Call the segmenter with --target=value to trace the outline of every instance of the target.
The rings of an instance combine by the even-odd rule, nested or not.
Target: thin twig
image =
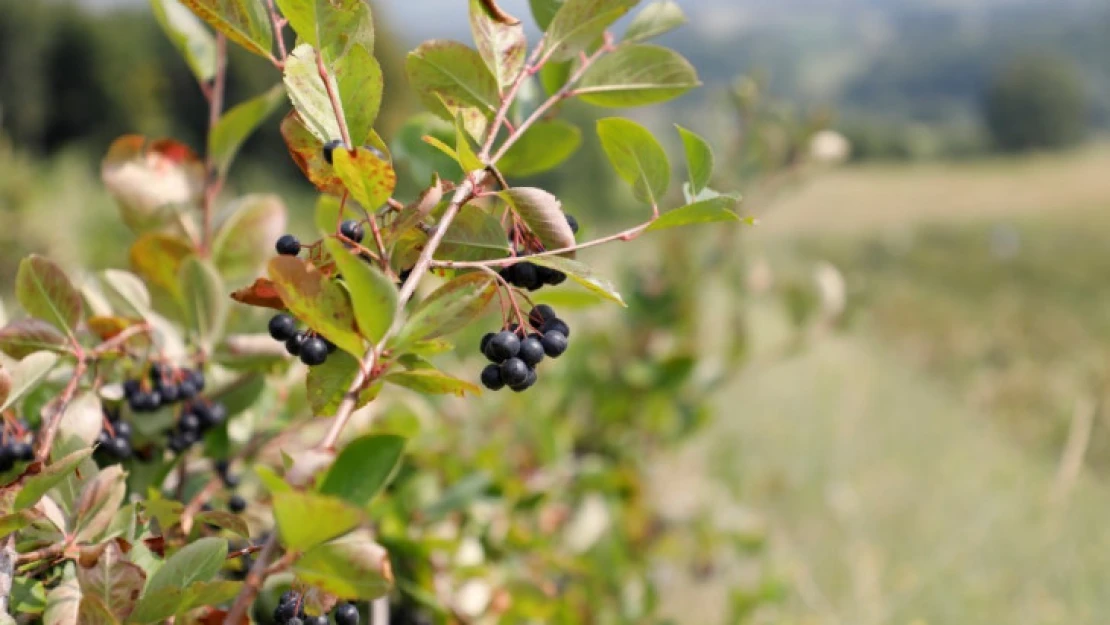
[[[543,66],[537,63],[544,48],[544,39],[542,38],[523,68],[501,100],[501,104],[495,115],[494,119],[489,128],[489,133],[478,154],[479,159],[485,163],[495,163],[497,159],[489,161],[489,155],[501,127],[505,122],[511,106],[524,82]]]
[[[277,40],[280,54],[280,60],[284,63],[288,56],[284,40],[284,27],[287,22],[278,12],[275,7],[274,0],[267,0],[268,9],[273,27],[274,35]]]
[[[328,71],[324,63],[321,51],[317,49],[316,54],[317,66],[320,77],[323,82],[331,104],[341,135],[341,137],[347,149],[352,149],[354,146],[352,142],[343,112],[342,105],[330,78]]]
[[[639,237],[657,218],[653,216],[650,220],[628,229],[608,236],[577,244],[572,246],[535,253],[527,256],[514,256],[498,259],[482,261],[432,261],[432,267],[448,269],[492,267],[504,267],[539,257],[558,255],[574,252],[616,241],[629,241]]]
[[[218,172],[211,153],[207,153],[206,158],[206,165],[205,169],[206,181],[202,203],[202,218],[201,251],[207,253],[211,244],[214,204],[223,184],[222,175]],[[219,122],[222,111],[226,81],[227,57],[227,41],[225,35],[218,33],[216,41],[216,61],[217,65],[209,99],[209,136]]]
[[[247,575],[244,581],[243,586],[232,607],[228,612],[224,620],[224,625],[239,625],[247,614],[249,607],[254,600],[264,583],[269,562],[277,548],[278,539],[277,532],[273,531],[267,539]]]
[[[50,415],[36,440],[38,446],[35,457],[38,462],[45,462],[48,457],[58,430],[63,414],[75,395],[80,381],[87,369],[86,359],[81,354],[75,364],[72,376],[60,395],[55,399],[56,407]]]
[[[69,545],[65,542],[51,544],[46,547],[32,551],[18,554],[16,561],[17,565],[22,565],[43,560],[53,559],[64,554]]]

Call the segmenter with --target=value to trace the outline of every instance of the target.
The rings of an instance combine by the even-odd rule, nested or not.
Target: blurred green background
[[[760,224],[727,241],[730,284],[702,297],[697,323],[714,328],[714,298],[746,297],[747,363],[711,396],[715,422],[691,441],[654,462],[658,497],[679,516],[686,508],[712,509],[724,523],[758,527],[769,539],[769,566],[782,581],[780,600],[749,615],[757,623],[1103,623],[1110,612],[1110,486],[1110,288],[1110,132],[1110,6],[1103,0],[687,0],[690,26],[664,39],[695,63],[707,87],[666,107],[636,114],[674,143],[668,124],[676,121],[715,138],[722,179],[748,196],[740,212],[759,215]],[[92,269],[126,265],[128,237],[98,179],[99,158],[113,137],[130,132],[175,137],[201,148],[207,108],[188,71],[142,3],[0,0],[0,274],[8,293],[16,261],[31,250]],[[387,99],[379,130],[389,141],[415,105],[403,82],[402,54],[423,37],[466,37],[464,2],[423,0],[397,6],[379,1],[379,53],[386,71]],[[639,219],[587,132],[581,155],[538,182],[557,192],[593,235]],[[226,194],[266,190],[285,196],[297,231],[308,234],[312,195],[280,142],[275,118],[246,145]],[[665,606],[684,623],[718,622],[715,598],[760,582],[740,563],[708,579],[676,579],[663,585]],[[829,268],[843,281],[846,308],[818,334],[798,343],[790,320],[802,297]],[[795,170],[789,132],[808,121],[837,130],[853,148],[847,164]],[[271,67],[236,50],[231,58],[230,102],[261,92],[278,80]],[[777,103],[770,122],[741,114],[753,90]],[[633,257],[657,262],[675,242],[640,242]],[[623,249],[595,252],[590,258],[620,276]],[[711,232],[691,229],[679,251],[690,255]],[[600,326],[619,328],[621,311],[597,311]],[[588,126],[597,111],[573,107],[569,118]],[[526,2],[503,2],[512,13],[527,16]]]

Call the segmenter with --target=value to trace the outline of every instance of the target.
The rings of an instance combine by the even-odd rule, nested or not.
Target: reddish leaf
[[[280,130],[293,159],[311,183],[321,191],[335,195],[340,195],[344,189],[343,183],[332,167],[323,158],[323,143],[310,132],[296,111],[292,111],[281,121]]]
[[[107,547],[95,560],[81,562],[77,569],[77,576],[82,592],[86,596],[94,596],[110,609],[115,618],[124,621],[129,617],[140,596],[147,577],[146,572],[139,566],[126,560],[117,545],[113,542],[107,543]]]
[[[301,259],[288,256],[279,256],[271,259],[268,268],[269,276],[282,300],[290,311],[312,329],[350,353],[361,356],[364,342],[357,332],[353,307],[342,287],[315,268],[311,268]]]
[[[129,318],[114,316],[95,316],[89,318],[86,322],[90,330],[102,340],[108,340],[116,336],[129,327],[142,323],[142,319]],[[142,335],[136,335],[137,338]]]
[[[34,352],[43,350],[64,351],[66,347],[66,338],[52,325],[42,320],[30,318],[10,323],[0,330],[0,350],[13,358],[20,360]]]
[[[194,203],[200,198],[204,188],[204,164],[189,147],[169,139],[150,141],[140,135],[126,135],[117,139],[110,147],[101,164],[101,176],[106,187],[119,204],[123,221],[136,232],[166,225],[173,205]]]
[[[273,282],[267,278],[257,278],[253,284],[235,291],[231,295],[232,299],[243,304],[282,311],[286,308]]]

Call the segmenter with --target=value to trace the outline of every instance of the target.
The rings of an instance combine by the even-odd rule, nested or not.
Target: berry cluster
[[[218,475],[226,488],[233,490],[237,488],[241,481],[240,476],[230,473],[230,465],[228,460],[223,459],[215,461],[214,465]],[[234,493],[228,498],[227,505],[229,511],[236,514],[242,513],[247,508],[247,502],[241,495]]]
[[[28,462],[34,459],[33,445],[29,442],[30,430],[24,423],[18,433],[5,430],[0,431],[0,472],[4,472],[13,468],[17,462]]]
[[[506,386],[519,393],[534,385],[538,377],[535,368],[546,356],[555,358],[563,354],[568,347],[569,327],[550,306],[540,304],[531,310],[527,322],[536,332],[526,333],[519,325],[497,333],[488,333],[482,338],[480,350],[492,363],[484,368],[481,374],[481,383],[489,389],[496,391]]]
[[[145,413],[157,411],[161,407],[184,401],[191,401],[204,389],[205,379],[202,370],[175,369],[162,363],[152,363],[149,375],[149,386],[144,385],[141,379],[126,380],[123,385],[125,397],[133,413]]]
[[[309,331],[298,331],[296,319],[287,313],[280,313],[271,318],[268,325],[269,334],[276,340],[284,343],[288,353],[294,356],[298,356],[303,363],[310,366],[317,366],[326,362],[328,355],[336,350],[336,346],[325,338]]]
[[[567,277],[563,272],[527,261],[523,261],[501,269],[500,274],[505,281],[514,286],[534,291],[545,285],[555,286],[565,281]],[[579,227],[577,220],[573,216],[568,214],[565,217],[573,233],[577,234]],[[515,229],[510,235],[511,240],[517,238]],[[518,250],[518,255],[527,256],[526,252]]]
[[[131,441],[132,429],[129,423],[120,419],[118,412],[111,412],[105,408],[104,415],[106,423],[98,437],[98,446],[96,450],[99,457],[111,460],[125,460],[131,457],[133,453]]]
[[[329,621],[328,616],[324,615],[312,617],[306,615],[303,609],[303,595],[291,590],[281,594],[278,605],[273,614],[273,621],[278,625],[328,625]],[[345,603],[335,608],[331,614],[336,625],[359,625],[359,612],[353,604]]]

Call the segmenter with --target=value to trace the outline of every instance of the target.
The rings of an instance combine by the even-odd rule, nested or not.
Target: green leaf
[[[110,524],[116,512],[123,502],[126,492],[126,475],[118,464],[104,469],[83,483],[75,512],[75,528],[77,539],[81,542],[93,542]]]
[[[488,121],[499,107],[500,99],[497,81],[478,52],[457,41],[434,40],[422,44],[409,54],[406,60],[406,70],[411,84],[429,111],[446,120],[453,121],[457,112],[463,115],[468,132],[477,137],[483,136]]]
[[[240,147],[256,129],[277,107],[283,100],[283,88],[278,84],[267,91],[237,105],[224,113],[208,136],[208,154],[221,176],[225,176]],[[152,0],[156,3],[164,0]]]
[[[67,351],[68,345],[67,338],[52,325],[40,319],[28,318],[13,322],[0,329],[0,350],[12,358],[21,359],[34,352],[45,350],[62,352]]]
[[[436,259],[461,261],[466,260],[487,260],[507,257],[510,251],[505,231],[498,220],[477,206],[470,204],[464,206],[449,226],[435,255]]]
[[[389,200],[396,185],[396,174],[391,164],[375,155],[371,150],[364,148],[349,150],[340,148],[333,151],[333,166],[352,198],[369,211],[375,211]]]
[[[149,283],[157,286],[169,293],[178,301],[181,297],[181,284],[178,279],[182,265],[186,259],[194,254],[193,248],[188,241],[176,236],[155,232],[142,234],[131,246],[129,253],[132,268]]]
[[[673,0],[659,0],[646,6],[637,14],[629,25],[624,35],[624,41],[629,42],[644,41],[659,36],[683,25],[687,22],[687,18],[678,3]]]
[[[465,508],[484,493],[490,485],[492,481],[489,475],[482,471],[467,474],[449,487],[443,495],[424,510],[424,517],[428,520],[433,522],[441,519],[451,512]]]
[[[695,224],[731,221],[741,221],[741,219],[731,208],[737,203],[732,197],[722,196],[692,203],[674,210],[664,213],[648,227],[646,231],[654,231]]]
[[[272,194],[251,194],[239,198],[230,208],[227,216],[219,227],[212,245],[212,258],[222,274],[229,279],[254,276],[273,253],[273,242],[286,232],[287,221],[285,204],[279,196]]]
[[[221,538],[205,537],[188,544],[168,558],[148,582],[144,594],[150,594],[166,588],[184,588],[196,582],[206,582],[212,580],[221,569],[228,552],[227,541]]]
[[[184,58],[199,82],[208,82],[215,76],[217,56],[215,38],[194,15],[177,0],[151,0],[151,7],[157,20],[168,37]]]
[[[216,605],[230,601],[241,591],[242,582],[218,580],[209,582],[205,581],[191,583],[187,587],[167,586],[154,591],[148,588],[131,616],[131,623],[147,624],[161,623],[170,617],[206,605]]]
[[[570,59],[594,45],[608,27],[629,11],[640,0],[566,0],[551,21],[546,30],[547,34],[545,41],[550,60],[559,61]]]
[[[43,625],[78,625],[81,594],[73,564],[68,562],[64,567],[61,582],[46,594],[46,606],[43,618]]]
[[[453,394],[461,397],[469,393],[475,395],[481,394],[480,388],[474,384],[449,375],[441,371],[433,369],[416,369],[418,370],[394,372],[386,375],[384,381],[413,390],[420,393],[433,395],[438,394]]]
[[[565,61],[563,62],[550,62],[543,65],[539,74],[540,81],[546,93],[550,96],[554,96],[569,81],[573,67],[573,61]]]
[[[575,93],[585,102],[598,106],[617,108],[643,106],[664,102],[679,96],[700,85],[696,71],[685,58],[672,50],[659,46],[643,44],[621,45],[612,53],[601,58],[585,72],[575,89]]]
[[[335,261],[346,285],[354,310],[355,317],[362,335],[373,343],[380,341],[392,325],[397,304],[398,292],[393,282],[379,270],[347,249],[336,239],[326,238],[324,247]]]
[[[196,523],[200,523],[215,526],[232,532],[244,538],[249,538],[249,529],[245,520],[239,515],[230,512],[218,510],[209,510],[198,513],[195,518]]]
[[[366,531],[358,531],[337,540],[314,547],[297,560],[293,568],[294,572],[301,581],[344,599],[372,600],[387,594],[394,583],[388,556],[384,548],[374,542],[371,534]]]
[[[89,447],[71,453],[46,466],[38,473],[24,479],[21,490],[17,493],[13,505],[13,510],[18,511],[28,508],[38,502],[45,493],[68,477],[74,472],[84,459],[90,456],[93,450]]]
[[[443,285],[419,304],[400,333],[395,343],[400,345],[447,335],[460,329],[481,315],[497,292],[497,285],[494,279],[483,271],[460,276]]]
[[[350,441],[339,454],[323,480],[319,489],[320,494],[337,497],[353,505],[363,508],[367,507],[371,501],[392,478],[400,464],[406,440],[397,435],[366,435]]]
[[[363,513],[340,498],[309,492],[287,491],[273,493],[273,513],[284,547],[294,550],[306,550],[347,533],[359,525],[363,518]]]
[[[296,257],[278,256],[269,261],[268,274],[286,307],[301,321],[347,352],[358,355],[363,352],[363,342],[357,332],[354,310],[343,288],[314,268],[309,269],[303,260]]]
[[[470,0],[470,23],[473,37],[479,52],[502,89],[510,86],[524,68],[527,45],[522,23],[509,24],[492,13],[489,6],[481,0]]]
[[[52,352],[34,352],[18,362],[10,372],[10,387],[6,398],[0,406],[0,412],[6,411],[27,393],[34,389],[38,384],[53,368],[58,360],[58,356]]]
[[[456,129],[455,150],[459,164],[462,166],[463,170],[468,172],[477,170],[484,169],[484,164],[478,157],[471,143],[464,126],[464,122],[461,115],[456,120]]]
[[[289,97],[308,130],[322,142],[341,139],[342,135],[337,118],[317,63],[316,52],[309,44],[300,44],[290,53],[285,62],[283,78]],[[336,77],[329,74],[332,89],[338,91]]]
[[[82,446],[93,445],[103,428],[103,407],[99,397],[95,391],[89,390],[81,393],[72,401],[67,406],[59,424],[59,436],[63,438],[72,437],[83,442]]]
[[[497,163],[498,167],[505,176],[530,176],[548,171],[560,165],[576,152],[581,143],[581,131],[577,126],[562,120],[552,120],[537,123],[520,137]]]
[[[597,121],[597,130],[603,149],[620,177],[632,186],[635,197],[644,202],[657,206],[669,188],[670,176],[670,166],[665,151],[648,130],[636,123],[623,118],[607,118]]]
[[[82,316],[83,308],[81,297],[64,272],[56,265],[47,259],[37,255],[31,255],[21,261],[17,272],[15,288],[18,301],[27,313],[33,317],[44,320],[52,324],[64,333],[69,334],[75,329]]]
[[[711,147],[702,137],[680,126],[676,125],[684,146],[689,174],[690,189],[694,195],[699,194],[709,184],[714,168],[714,156]]]
[[[566,0],[529,0],[530,7],[534,18],[541,31],[546,31],[549,27],[551,22]]]
[[[12,587],[10,608],[11,612],[18,614],[41,614],[45,609],[46,602],[45,598],[46,594],[44,586],[41,581],[20,576],[16,576],[12,581]]]
[[[82,592],[85,598],[94,597],[109,608],[114,618],[120,621],[125,621],[133,611],[141,594],[147,578],[146,572],[142,568],[126,559],[116,542],[109,542],[92,563],[84,558],[78,561],[76,575]]]
[[[403,234],[422,223],[440,203],[444,194],[442,182],[438,175],[433,175],[432,182],[420,195],[414,202],[404,207],[389,227],[384,237],[387,246],[391,245]]]
[[[314,415],[323,416],[333,415],[359,372],[359,360],[343,351],[330,355],[324,364],[310,368],[306,380],[307,399]],[[360,390],[355,408],[365,406],[377,394],[376,387]]]
[[[576,243],[573,231],[568,223],[560,201],[553,195],[539,188],[519,187],[501,191],[497,195],[505,201],[539,239],[546,249],[553,250],[573,247]],[[573,252],[566,252],[566,256],[573,257]]]
[[[531,262],[564,272],[574,282],[594,293],[608,300],[625,307],[627,306],[614,285],[609,281],[596,275],[589,266],[577,261],[555,256],[532,256],[525,259]]]
[[[455,156],[445,156],[437,149],[425,141],[425,137],[433,137],[442,142],[449,142],[455,131],[453,125],[429,113],[423,112],[408,118],[395,135],[392,145],[394,155],[397,160],[405,163],[411,182],[423,186],[428,180],[437,175],[443,179],[456,180],[464,174]]]
[[[126,307],[130,307],[133,311],[143,316],[151,312],[152,299],[143,280],[136,275],[128,271],[109,269],[102,272],[102,279],[112,292],[122,300]]]
[[[261,56],[270,58],[273,36],[269,15],[261,0],[181,0],[184,4],[209,25],[226,35],[228,39]]]
[[[339,98],[349,133],[352,138],[368,136],[379,113],[384,87],[382,70],[378,62],[367,47],[359,45],[350,48],[349,52],[337,60],[332,69],[338,89]],[[361,5],[364,0],[358,0]]]
[[[223,334],[228,308],[228,301],[223,281],[220,275],[208,260],[190,256],[181,266],[179,277],[183,299],[183,306],[187,323],[195,333],[206,352],[210,353],[213,347]]]
[[[342,58],[354,47],[361,47],[373,51],[375,37],[371,10],[366,0],[277,0],[277,5],[301,40],[313,47],[323,49],[323,58],[330,63]]]

